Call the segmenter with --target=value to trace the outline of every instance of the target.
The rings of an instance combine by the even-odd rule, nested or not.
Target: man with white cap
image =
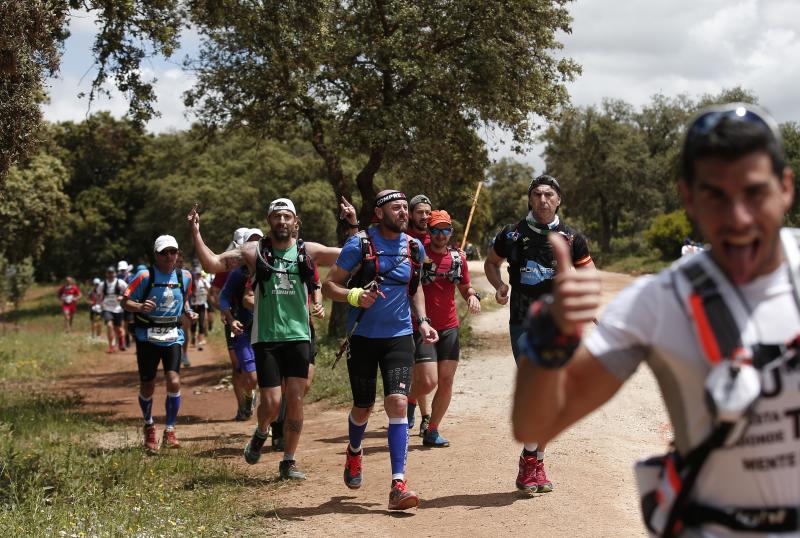
[[[296,467],[295,454],[303,424],[303,401],[310,359],[309,297],[312,291],[315,266],[302,241],[292,237],[298,215],[292,200],[280,197],[269,204],[267,216],[270,228],[269,234],[257,243],[248,241],[243,246],[218,255],[214,253],[204,244],[199,227],[200,219],[195,208],[188,215],[196,253],[204,269],[209,272],[229,271],[244,264],[253,276],[255,291],[255,299],[252,338],[260,396],[257,428],[244,450],[245,460],[251,464],[257,463],[267,436],[269,424],[278,416],[281,399],[281,385],[284,380],[287,406],[284,456],[279,466],[280,479],[303,480],[306,475]],[[320,308],[321,304],[314,304],[314,309]]]
[[[139,271],[124,293],[123,308],[127,311],[134,313],[136,318],[135,335],[137,342],[137,362],[140,378],[139,402],[145,423],[144,430],[146,449],[152,452],[159,449],[152,413],[153,396],[157,371],[160,362],[163,366],[167,385],[166,412],[166,426],[163,436],[163,445],[170,448],[179,448],[180,444],[175,435],[175,426],[181,402],[179,369],[181,364],[181,351],[185,336],[181,321],[183,315],[195,320],[197,316],[189,307],[188,298],[192,292],[192,277],[190,273],[177,266],[178,244],[173,236],[163,235],[157,238],[154,245],[155,265],[146,270]]]
[[[120,351],[124,351],[125,347],[124,336],[122,327],[124,311],[120,303],[120,298],[126,287],[125,282],[116,276],[115,267],[113,265],[107,267],[104,281],[97,288],[100,302],[102,306],[102,314],[103,320],[107,327],[108,343],[107,353],[113,353],[115,337]]]

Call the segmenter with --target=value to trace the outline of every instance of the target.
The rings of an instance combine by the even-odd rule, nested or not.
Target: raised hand
[[[354,207],[346,198],[342,196],[340,203],[340,219],[344,220],[348,222],[352,225],[355,225],[357,222],[357,215],[356,211]]]

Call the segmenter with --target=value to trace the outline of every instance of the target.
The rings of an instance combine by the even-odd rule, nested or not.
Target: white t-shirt
[[[122,280],[115,277],[113,281],[105,280],[98,285],[96,289],[99,296],[103,311],[114,313],[122,313],[123,309],[121,305],[121,297],[128,285]]]
[[[705,402],[704,383],[710,367],[701,349],[688,312],[687,298],[691,291],[688,280],[674,269],[686,263],[700,262],[713,277],[739,327],[743,328],[742,341],[745,346],[781,345],[794,339],[800,332],[800,320],[786,265],[739,288],[738,294],[713,261],[708,251],[676,261],[672,268],[655,275],[640,278],[618,295],[608,307],[596,329],[586,340],[587,349],[621,380],[626,380],[644,360],[651,369],[658,381],[674,430],[676,447],[684,455],[708,437],[712,429],[712,417]],[[762,370],[762,392],[747,430],[734,447],[714,450],[703,467],[693,490],[692,499],[703,504],[720,507],[800,506],[800,369],[793,370],[785,364],[772,369],[774,363]],[[706,526],[716,536],[742,536],[722,527]],[[678,297],[684,302],[682,309]]]
[[[192,298],[191,302],[193,306],[207,306],[207,303],[209,288],[210,287],[208,281],[203,278],[196,278],[193,290]]]

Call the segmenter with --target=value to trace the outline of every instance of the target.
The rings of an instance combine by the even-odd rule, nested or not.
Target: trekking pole
[[[464,235],[461,244],[460,250],[464,251],[463,250],[466,243],[471,223],[483,182],[484,181],[480,181],[477,188],[473,201],[465,228]]]
[[[336,355],[335,359],[330,369],[335,369],[335,368],[345,351],[348,349],[351,337],[353,336],[363,316],[367,309],[359,306],[359,312],[353,326],[347,335]],[[365,286],[364,290],[371,291],[378,291],[378,286],[383,279],[379,274],[375,279]]]

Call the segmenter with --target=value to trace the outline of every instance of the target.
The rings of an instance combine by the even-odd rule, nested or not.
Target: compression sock
[[[536,454],[537,460],[541,461],[543,460],[545,455],[545,451],[543,450],[537,450]]]
[[[152,396],[149,398],[145,398],[139,393],[138,399],[140,407],[142,411],[145,423],[149,425],[153,423],[152,414],[152,410],[153,400]]]
[[[181,392],[173,393],[168,392],[165,405],[166,411],[166,427],[172,429],[175,425],[181,401]]]
[[[388,442],[390,455],[392,474],[392,480],[404,480],[404,474],[408,448],[408,422],[406,417],[400,418],[389,418],[388,435]]]
[[[355,422],[351,413],[348,418],[348,426],[349,446],[352,454],[360,452],[363,439],[367,425],[367,420],[360,424]]]
[[[538,445],[537,443],[526,443],[525,445],[524,443],[523,454],[525,456],[535,456],[537,451]]]

